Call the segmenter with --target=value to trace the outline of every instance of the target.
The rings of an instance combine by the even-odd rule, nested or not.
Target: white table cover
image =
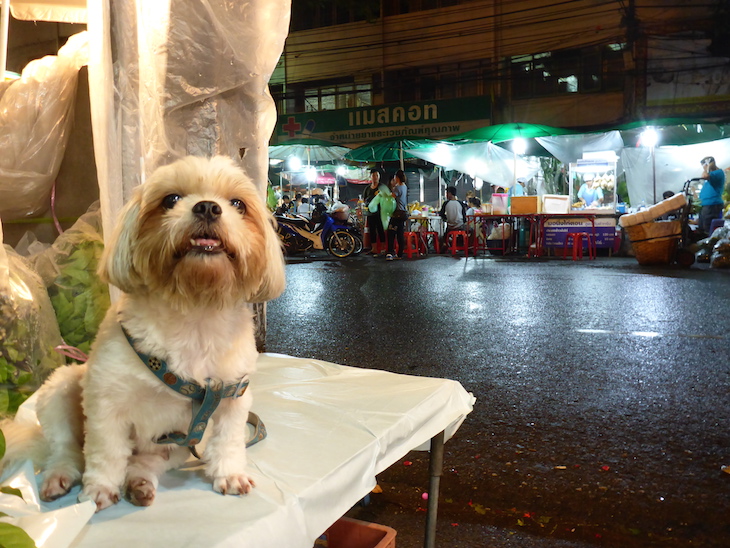
[[[193,458],[185,468],[163,474],[154,504],[142,509],[125,501],[94,515],[70,546],[95,548],[136,546],[153,547],[194,547],[309,548],[326,529],[374,488],[375,476],[415,448],[427,448],[429,440],[444,429],[448,440],[471,410],[475,399],[457,382],[444,379],[409,376],[281,355],[261,354],[250,388],[254,391],[254,410],[267,426],[268,438],[249,449],[249,471],[258,486],[248,495],[242,497],[217,495]],[[65,497],[44,507],[49,510],[75,504],[78,487]]]

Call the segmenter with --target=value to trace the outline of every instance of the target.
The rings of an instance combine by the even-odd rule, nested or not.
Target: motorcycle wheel
[[[296,237],[291,234],[279,232],[279,236],[282,242],[285,256],[290,256],[295,254],[299,251],[299,247],[297,244]]]
[[[358,254],[362,252],[364,246],[363,241],[358,235],[354,234],[351,233],[353,237],[355,240],[355,249],[354,254]]]
[[[328,241],[328,249],[331,254],[339,258],[347,257],[351,255],[355,252],[356,246],[355,238],[349,232],[342,230],[336,230],[330,237]]]
[[[690,250],[683,248],[677,250],[676,261],[679,266],[687,268],[691,266],[695,263],[695,254]]]

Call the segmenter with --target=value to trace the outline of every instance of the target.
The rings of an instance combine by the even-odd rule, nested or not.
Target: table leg
[[[445,436],[443,431],[431,438],[429,466],[430,480],[429,485],[426,530],[424,548],[435,548],[436,544],[436,535],[438,504],[440,484],[440,480],[443,473],[444,445]]]

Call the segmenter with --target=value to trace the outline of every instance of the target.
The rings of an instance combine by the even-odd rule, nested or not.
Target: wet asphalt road
[[[285,295],[269,304],[267,350],[366,368],[455,379],[476,396],[477,404],[455,437],[447,443],[436,545],[453,547],[730,546],[730,475],[720,470],[730,459],[730,273],[696,265],[690,269],[639,266],[633,258],[603,257],[590,261],[485,258],[455,259],[445,256],[389,262],[364,255],[339,261],[321,255],[315,260],[294,259],[287,265],[288,285]],[[349,515],[396,528],[398,548],[422,547],[426,504],[420,497],[428,484],[428,454],[413,452],[377,478],[384,493],[372,495],[370,505],[353,509]]]

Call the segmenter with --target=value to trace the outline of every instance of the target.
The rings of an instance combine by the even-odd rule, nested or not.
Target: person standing
[[[516,183],[509,189],[508,195],[511,197],[517,196],[518,197],[526,195],[525,185],[525,181],[522,179],[517,179]]]
[[[381,216],[378,212],[367,209],[365,219],[366,227],[370,235],[371,253],[377,256],[382,247],[386,244],[385,231],[381,220]],[[380,184],[380,179],[381,175],[379,169],[375,168],[371,170],[370,176],[371,182],[365,189],[362,196],[364,205],[367,208],[372,200],[377,195]],[[380,249],[378,246],[379,241]]]
[[[466,222],[466,205],[457,199],[456,186],[448,186],[446,192],[447,201],[442,206],[440,214],[441,218],[446,224],[444,235],[444,250],[448,248],[447,241],[448,232],[459,230],[466,230],[465,226]]]
[[[722,217],[722,211],[724,203],[722,196],[725,184],[725,172],[716,165],[714,157],[709,156],[700,161],[703,168],[703,173],[700,177],[706,181],[700,192],[699,198],[702,206],[700,212],[698,226],[704,233],[709,235],[712,220],[717,219]]]
[[[388,244],[387,249],[386,260],[402,259],[405,244],[404,237],[405,225],[408,219],[407,196],[406,176],[403,170],[398,170],[392,180],[390,190],[396,202],[396,208],[391,217],[387,233],[387,238]],[[398,251],[396,255],[394,249],[396,238],[398,243]]]

